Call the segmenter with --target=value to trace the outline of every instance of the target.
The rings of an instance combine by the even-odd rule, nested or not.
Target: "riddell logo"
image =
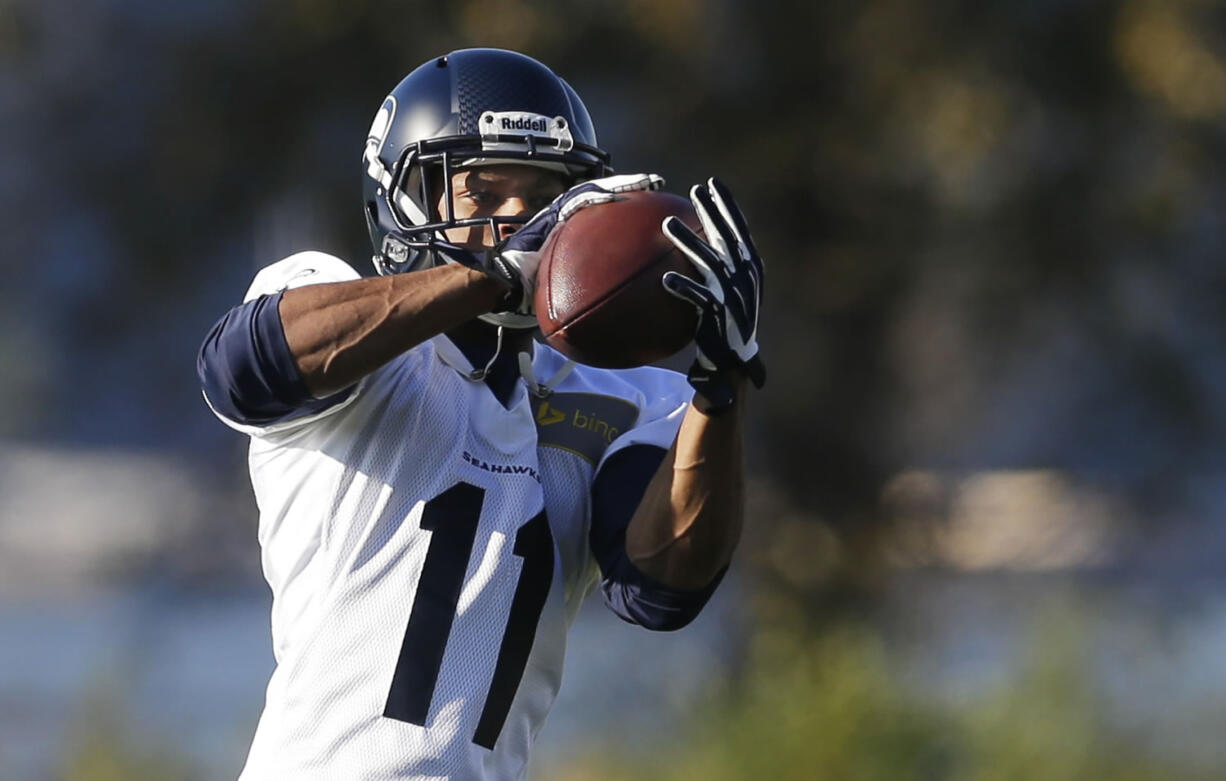
[[[548,122],[545,118],[535,119],[524,117],[513,118],[502,117],[500,120],[500,126],[502,130],[528,130],[535,133],[546,134],[548,127]]]

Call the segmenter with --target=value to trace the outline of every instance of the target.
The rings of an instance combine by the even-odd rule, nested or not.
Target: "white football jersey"
[[[449,339],[439,336],[412,349],[364,379],[346,401],[313,416],[258,428],[222,419],[251,436],[250,473],[260,513],[259,534],[264,572],[273,594],[272,633],[276,664],[242,780],[293,779],[522,779],[526,773],[529,751],[555,698],[561,680],[567,628],[600,574],[589,548],[590,487],[601,460],[632,443],[670,446],[692,392],[682,375],[652,368],[610,372],[577,365],[548,396],[538,396],[521,380],[505,408],[484,383],[467,378],[473,367]],[[315,252],[298,254],[259,272],[246,300],[289,287],[358,278],[355,271],[338,258]],[[538,381],[554,377],[567,363],[558,353],[538,343],[531,368]]]

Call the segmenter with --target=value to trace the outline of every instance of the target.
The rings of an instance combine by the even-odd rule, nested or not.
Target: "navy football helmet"
[[[363,152],[365,213],[374,251],[374,266],[380,275],[408,272],[439,263],[432,243],[444,239],[443,229],[484,224],[497,237],[499,224],[526,222],[528,218],[487,217],[456,220],[450,203],[453,168],[495,163],[517,163],[543,166],[565,173],[575,182],[611,174],[608,154],[599,148],[589,113],[573,89],[550,69],[530,57],[511,51],[492,49],[464,49],[439,57],[413,70],[388,94],[373,122]],[[446,188],[445,213],[437,213],[438,187]],[[484,315],[492,323],[514,315]]]

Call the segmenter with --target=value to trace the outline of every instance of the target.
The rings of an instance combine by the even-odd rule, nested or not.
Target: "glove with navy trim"
[[[745,219],[727,187],[712,177],[706,184],[694,186],[689,193],[705,235],[702,239],[678,218],[669,216],[662,224],[663,232],[687,257],[701,274],[701,283],[676,272],[665,273],[662,283],[669,293],[694,305],[699,311],[699,324],[695,338],[697,356],[688,373],[690,383],[709,403],[709,410],[715,412],[731,407],[735,399],[735,374],[742,372],[760,389],[765,383],[765,368],[761,359],[757,339],[758,318],[764,279],[764,266],[749,233]]]
[[[532,315],[537,273],[541,259],[541,249],[552,232],[580,209],[618,199],[620,193],[639,190],[660,190],[664,185],[664,179],[656,174],[622,174],[596,179],[577,184],[558,196],[514,233],[491,248],[479,253],[446,242],[436,241],[433,246],[446,262],[464,265],[481,271],[503,283],[509,289],[499,310],[526,315]]]

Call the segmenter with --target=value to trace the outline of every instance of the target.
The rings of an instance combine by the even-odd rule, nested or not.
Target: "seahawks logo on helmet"
[[[367,166],[367,175],[378,182],[384,188],[391,187],[391,175],[383,164],[380,158],[382,149],[396,112],[396,100],[394,96],[389,95],[384,101],[380,109],[376,115],[369,130],[364,149],[363,160]]]

